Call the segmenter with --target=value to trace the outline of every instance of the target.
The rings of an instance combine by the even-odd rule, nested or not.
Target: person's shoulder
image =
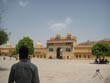
[[[30,63],[33,69],[37,69],[37,65],[36,65],[32,63]]]
[[[12,65],[12,69],[15,69],[20,62],[18,62]]]
[[[34,67],[37,67],[37,65],[35,65],[35,64],[31,62],[30,64]]]

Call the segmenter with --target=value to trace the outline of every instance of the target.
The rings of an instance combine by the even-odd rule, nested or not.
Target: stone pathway
[[[63,60],[51,59],[53,60],[45,59],[32,59],[31,61],[38,66],[39,74],[41,83],[110,83],[110,64],[105,64],[107,65],[103,64],[100,65],[96,64],[89,64],[93,62],[92,60]],[[16,59],[14,58],[10,59],[9,57],[6,57],[6,60],[3,60],[1,56],[0,59],[0,83],[6,83],[8,82],[8,78],[11,66],[15,63],[19,61],[14,60]],[[100,79],[98,75],[94,76],[96,73],[96,69],[100,69],[100,72],[103,77],[103,79]]]

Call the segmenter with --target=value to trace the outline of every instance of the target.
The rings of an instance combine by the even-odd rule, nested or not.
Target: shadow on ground
[[[103,83],[110,83],[110,77],[106,77],[105,80],[105,82]]]
[[[7,71],[9,69],[5,68],[1,68],[0,66],[0,71]]]

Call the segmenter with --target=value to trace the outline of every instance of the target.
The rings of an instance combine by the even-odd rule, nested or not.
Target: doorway
[[[61,48],[59,48],[61,47],[57,48],[56,52],[57,56],[56,54],[57,59],[62,59],[61,52]]]

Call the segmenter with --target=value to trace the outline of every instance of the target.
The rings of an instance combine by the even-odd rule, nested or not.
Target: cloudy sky
[[[68,33],[66,32],[70,32],[73,34],[71,35],[77,36],[78,39],[77,40],[78,43],[83,42],[89,40],[99,40],[107,38],[110,38],[110,0],[0,0],[0,9],[4,9],[5,11],[3,15],[3,20],[2,24],[9,30],[6,31],[11,32],[11,34],[9,42],[14,46],[23,36],[27,36],[31,37],[34,41],[34,44],[38,43],[36,42],[41,42],[42,44],[46,46],[46,40],[48,40],[51,36],[55,36],[57,32],[63,36],[64,36]]]

